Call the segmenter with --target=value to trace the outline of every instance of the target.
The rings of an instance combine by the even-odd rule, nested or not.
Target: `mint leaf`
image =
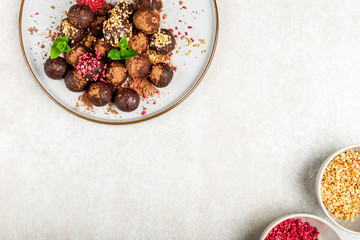
[[[61,53],[61,51],[60,51],[56,48],[52,47],[51,50],[51,54],[50,52],[51,59],[55,59],[59,57]]]
[[[63,51],[63,52],[67,52],[71,51],[71,48],[68,44]]]
[[[108,58],[112,59],[113,60],[121,60],[121,56],[119,50],[115,49],[112,49],[108,54]]]
[[[58,40],[62,42],[68,43],[69,41],[69,36],[63,36],[65,37],[61,37],[56,40]]]
[[[127,49],[128,45],[128,43],[127,38],[123,37],[122,37],[119,44],[121,50],[122,49]]]
[[[58,46],[56,47],[59,51],[63,52],[65,50],[66,46],[69,46],[64,42],[58,42],[60,43],[56,45]]]
[[[51,59],[55,59],[60,56],[61,53],[64,52],[68,52],[72,50],[68,44],[69,40],[69,36],[64,36],[59,38],[54,42],[52,47],[51,50],[51,54],[50,52]]]
[[[122,57],[123,60],[129,59],[134,57],[140,54],[136,51],[132,49],[129,49]]]

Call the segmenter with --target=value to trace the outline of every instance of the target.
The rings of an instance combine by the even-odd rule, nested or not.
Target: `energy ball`
[[[96,15],[95,13],[94,19],[92,23],[89,27],[88,31],[95,37],[98,37],[102,35],[103,23],[106,19],[106,16],[98,13]]]
[[[176,43],[175,37],[173,35],[170,30],[166,29],[161,29],[151,36],[150,41],[150,48],[156,52],[157,53],[163,55],[169,54],[170,53],[175,49]]]
[[[107,66],[106,73],[106,79],[108,83],[114,85],[119,86],[125,82],[128,76],[126,67],[119,61],[113,61]]]
[[[114,100],[114,105],[120,110],[124,112],[131,112],[137,109],[140,103],[140,97],[136,91],[128,88],[125,88],[117,93]]]
[[[130,59],[126,60],[126,67],[131,77],[137,79],[142,79],[148,76],[152,65],[150,58],[146,55],[138,55]]]
[[[69,40],[72,42],[78,42],[84,39],[86,35],[86,31],[82,29],[78,29],[72,26],[68,20],[69,19],[64,19],[61,24],[60,29],[62,36],[69,36]]]
[[[85,78],[80,75],[76,69],[72,69],[66,74],[65,79],[65,84],[68,89],[73,92],[80,92],[84,91],[87,87],[89,83]]]
[[[113,8],[108,11],[108,16],[111,17],[118,16],[123,19],[126,20],[130,20],[131,17],[135,11],[135,5],[132,3],[128,1],[120,1],[120,2],[116,4]]]
[[[44,68],[44,70],[47,76],[52,79],[56,80],[63,79],[70,68],[69,64],[66,62],[64,58],[60,57],[59,57],[55,59],[53,59],[49,58],[45,63]]]
[[[99,52],[101,56],[101,57],[105,58],[109,55],[107,54],[112,50],[112,46],[106,41],[102,38],[98,38],[95,43],[94,48],[95,52]]]
[[[160,63],[153,66],[150,76],[150,82],[155,86],[161,88],[167,87],[169,85],[173,78],[174,73],[173,70],[168,64],[164,63]]]
[[[139,32],[134,34],[133,34],[131,38],[130,39],[129,44],[130,48],[136,50],[138,53],[143,54],[141,53],[146,53],[148,48],[149,43],[149,39],[148,35],[145,34],[141,32]]]
[[[79,29],[85,29],[89,27],[93,22],[94,18],[94,13],[90,7],[84,4],[76,4],[71,7],[68,12],[68,19],[71,25]]]
[[[102,82],[96,82],[92,84],[91,84],[87,91],[90,102],[94,105],[99,107],[107,105],[111,101],[112,97],[112,93],[110,87],[106,84]]]
[[[163,5],[162,0],[137,0],[137,8],[148,7],[148,6],[152,7],[157,10],[160,11],[162,9]]]
[[[132,27],[129,21],[121,19],[120,17],[112,17],[110,18],[104,22],[103,31],[105,40],[109,42],[113,47],[117,47],[119,46],[119,42],[122,37],[129,39],[132,33]]]
[[[72,47],[70,52],[64,53],[65,59],[68,63],[74,67],[74,68],[77,67],[79,60],[79,59],[83,54],[87,53],[87,49],[82,45],[80,44],[76,44],[76,45]]]
[[[91,81],[96,81],[100,80],[101,81],[105,81],[105,70],[106,66],[105,62],[101,57],[99,53],[95,54],[90,53],[86,53],[81,56],[79,60],[78,65],[76,68],[79,72],[86,80]]]
[[[146,34],[152,34],[156,32],[159,29],[160,25],[160,12],[151,7],[144,7],[139,9],[135,12],[135,13],[133,17],[133,21],[136,28],[140,31]]]

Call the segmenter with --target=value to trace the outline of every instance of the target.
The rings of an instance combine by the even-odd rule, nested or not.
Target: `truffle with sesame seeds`
[[[72,6],[69,10],[68,15],[69,22],[70,22],[73,27],[80,29],[85,29],[89,27],[93,22],[94,18],[94,13],[92,9],[88,6],[83,4],[77,4]]]
[[[91,84],[87,91],[90,102],[94,105],[99,107],[104,106],[111,102],[112,97],[112,93],[110,87],[106,84],[102,82],[96,82],[92,84]]]
[[[128,21],[116,16],[110,18],[104,22],[103,31],[105,40],[109,42],[113,47],[118,47],[120,39],[124,37],[128,39],[129,39],[132,33],[132,26]]]
[[[119,86],[125,82],[127,78],[128,75],[126,67],[120,62],[122,61],[112,61],[108,66],[106,70],[106,79],[108,83],[114,85]]]
[[[173,70],[168,64],[164,63],[160,63],[153,66],[150,76],[150,82],[155,86],[161,88],[167,87],[169,85],[173,78],[174,73]]]
[[[137,0],[137,6],[138,8],[147,7],[149,6],[154,8],[155,9],[159,11],[161,11],[161,10],[163,6],[162,0]]]
[[[72,26],[68,20],[69,19],[65,19],[61,21],[60,31],[63,37],[64,36],[69,36],[70,41],[74,43],[77,42],[82,41],[86,35],[86,31],[82,29],[78,29]]]
[[[136,28],[140,31],[146,34],[152,34],[156,32],[159,29],[160,25],[160,12],[151,7],[142,7],[136,11],[133,17],[133,21]]]
[[[171,32],[170,30],[161,28],[163,29],[160,29],[154,34],[150,37],[150,48],[157,52],[159,54],[163,55],[171,53],[175,48],[176,44],[176,42],[175,38]]]
[[[129,44],[130,48],[136,50],[139,54],[145,53],[147,52],[149,44],[149,36],[141,32],[136,32],[138,33],[134,33],[130,39]]]
[[[78,65],[79,59],[83,54],[87,53],[88,50],[81,44],[77,44],[72,47],[70,52],[64,53],[65,60],[71,65],[75,68]]]
[[[44,70],[47,76],[52,79],[56,80],[63,79],[70,68],[69,64],[66,62],[64,58],[60,57],[59,57],[55,59],[53,59],[49,58],[45,63],[44,68]]]
[[[85,78],[80,75],[76,69],[72,69],[66,74],[65,79],[65,84],[68,89],[73,92],[80,92],[84,91],[87,87],[89,83]]]
[[[126,88],[122,90],[117,92],[117,93],[114,100],[114,105],[120,110],[124,112],[130,112],[135,111],[138,107],[140,103],[140,97],[136,91],[128,88]]]
[[[152,64],[150,58],[146,55],[142,54],[144,55],[138,55],[130,59],[126,60],[126,67],[130,76],[133,78],[138,79],[142,79],[148,76],[150,72],[151,66]]]

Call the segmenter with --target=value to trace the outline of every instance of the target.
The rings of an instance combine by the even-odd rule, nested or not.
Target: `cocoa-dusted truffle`
[[[124,112],[131,112],[137,109],[140,103],[140,97],[137,92],[131,89],[125,88],[117,93],[114,100],[114,105],[120,110]]]
[[[132,27],[130,23],[126,20],[124,20],[117,16],[115,16],[110,18],[104,22],[103,31],[105,40],[109,42],[113,47],[117,47],[119,46],[119,42],[122,37],[129,39],[132,33]]]
[[[126,81],[127,77],[127,70],[125,66],[119,61],[113,61],[107,66],[106,73],[106,79],[109,84],[116,85],[118,86],[122,84]]]
[[[161,88],[166,87],[169,85],[173,78],[174,73],[173,70],[168,64],[164,63],[160,63],[153,66],[150,76],[150,82],[157,87]]]
[[[81,55],[86,53],[87,51],[87,50],[84,46],[80,44],[77,44],[72,47],[70,52],[64,53],[65,58],[67,62],[75,68],[78,65],[79,59],[81,56]]]
[[[168,54],[174,50],[176,45],[176,41],[174,36],[173,35],[170,30],[166,29],[159,29],[156,33],[151,36],[150,41],[150,48],[157,52],[159,54],[163,55]]]
[[[60,57],[59,57],[55,59],[53,59],[49,58],[45,63],[44,68],[44,70],[47,76],[52,79],[56,80],[63,79],[70,68],[69,64],[66,62],[64,58]]]
[[[137,79],[141,79],[147,77],[149,74],[151,67],[152,64],[150,58],[146,55],[138,55],[130,59],[126,60],[126,67],[131,77]]]
[[[139,9],[135,12],[135,13],[133,17],[133,21],[136,28],[140,31],[146,34],[152,34],[156,32],[159,29],[160,25],[160,12],[151,7],[144,7]]]
[[[65,84],[68,89],[73,92],[81,92],[85,90],[89,83],[85,78],[80,75],[76,69],[72,69],[66,74],[65,79]]]
[[[100,106],[104,106],[110,102],[112,98],[112,93],[110,87],[106,84],[102,82],[96,82],[92,84],[91,84],[87,91],[89,100],[90,100],[93,105],[100,107]]]
[[[133,34],[131,38],[130,39],[129,44],[130,48],[134,49],[135,50],[139,53],[141,54],[146,52],[148,48],[149,43],[149,39],[148,35],[145,34],[141,32],[139,32],[134,34]]]
[[[89,27],[92,23],[94,19],[94,13],[90,7],[84,4],[76,4],[71,7],[68,12],[68,17],[70,24],[76,28],[81,29],[85,29]]]
[[[113,8],[108,11],[108,16],[111,17],[118,16],[123,19],[126,20],[130,20],[130,19],[133,14],[135,10],[135,6],[132,2],[126,1],[120,1],[120,2],[116,4]]]
[[[137,8],[148,7],[148,6],[152,7],[157,10],[160,11],[162,9],[163,5],[162,0],[137,0]]]
[[[78,42],[82,40],[83,40],[86,35],[86,31],[82,29],[78,29],[72,26],[68,20],[69,19],[64,19],[61,24],[60,29],[62,36],[69,36],[69,40],[72,42]]]
[[[78,73],[89,81],[97,81],[99,80],[105,82],[105,72],[106,66],[105,62],[101,57],[99,53],[94,54],[90,53],[84,53],[79,59],[78,66],[75,68],[80,72]]]
[[[88,30],[94,37],[98,37],[102,35],[103,23],[106,19],[106,16],[102,14],[96,13],[94,17],[94,19]]]
[[[105,58],[107,57],[109,52],[111,51],[112,47],[109,43],[102,38],[98,38],[95,43],[94,48],[95,52],[99,52],[101,56],[101,57]]]

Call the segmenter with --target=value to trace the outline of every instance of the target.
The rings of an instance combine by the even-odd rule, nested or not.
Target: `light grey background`
[[[151,121],[129,126],[110,126],[91,123],[67,113],[50,100],[37,85],[28,71],[21,55],[17,29],[20,0],[2,1],[0,33],[0,66],[1,78],[0,103],[0,239],[234,239],[257,240],[268,224],[276,218],[285,214],[297,212],[311,213],[325,218],[316,200],[314,188],[316,172],[325,158],[337,149],[360,142],[360,1],[310,0],[245,0],[237,1],[219,0],[221,28],[217,53],[209,73],[196,91],[181,105],[167,114]],[[354,240],[359,238],[339,230],[346,240]]]

